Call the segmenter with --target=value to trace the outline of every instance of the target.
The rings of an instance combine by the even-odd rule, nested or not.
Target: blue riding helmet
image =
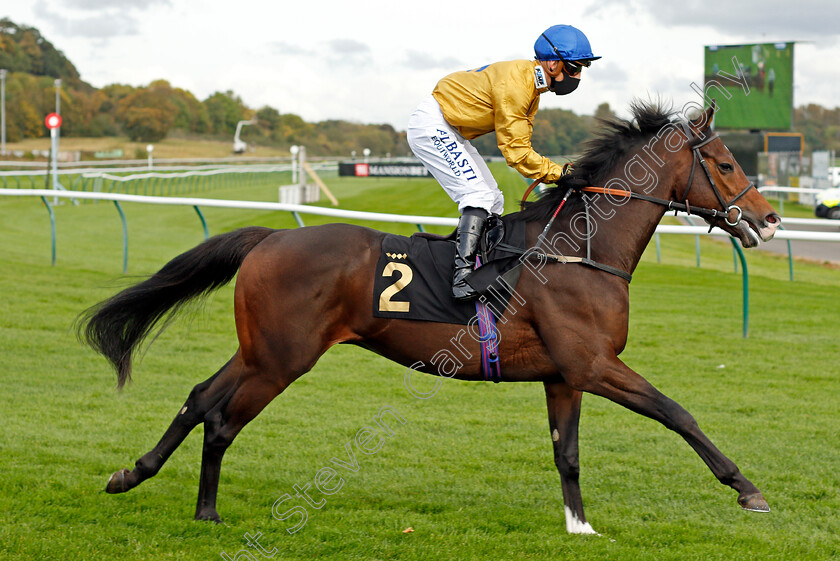
[[[536,60],[568,60],[572,61],[585,60],[596,60],[602,57],[593,55],[589,41],[583,32],[570,25],[556,25],[547,29],[536,41],[534,47]]]

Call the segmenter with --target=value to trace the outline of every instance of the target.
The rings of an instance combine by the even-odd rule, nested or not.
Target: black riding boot
[[[452,293],[454,299],[461,301],[469,300],[477,296],[477,292],[464,280],[474,268],[481,235],[483,231],[488,214],[485,210],[471,207],[466,207],[459,220],[456,237],[456,247]]]

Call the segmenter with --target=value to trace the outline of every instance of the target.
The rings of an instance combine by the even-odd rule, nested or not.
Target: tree
[[[563,155],[573,154],[580,151],[580,145],[589,135],[589,129],[584,118],[571,111],[562,109],[548,109],[538,113],[535,119],[535,133],[544,127],[551,127],[553,137],[534,144],[535,149],[542,154]]]
[[[155,87],[150,86],[136,91],[124,97],[118,104],[117,115],[125,131],[132,140],[143,142],[156,142],[165,138],[173,124],[178,110],[167,98],[167,92],[165,88]]]
[[[166,111],[150,107],[129,107],[123,114],[123,127],[131,140],[141,142],[158,142],[166,137],[171,123],[171,119]]]
[[[249,131],[249,138],[253,138],[257,133],[262,141],[268,143],[278,143],[282,140],[280,137],[280,130],[281,116],[278,110],[269,106],[265,106],[256,111],[257,125],[255,129]]]
[[[607,102],[599,104],[593,116],[597,119],[608,120],[613,120],[616,118],[616,114],[612,110]]]
[[[315,126],[303,120],[300,116],[293,114],[282,114],[280,118],[280,124],[281,138],[286,142],[290,144],[306,144],[306,140],[311,136]]]
[[[248,120],[251,111],[245,107],[241,99],[229,90],[225,92],[217,92],[207,98],[203,103],[206,108],[210,126],[210,132],[227,135],[234,135],[237,124],[241,120]]]
[[[156,93],[159,97],[164,98],[175,108],[175,114],[172,126],[185,132],[205,133],[210,129],[210,123],[206,107],[189,92],[179,88],[173,88],[167,80],[157,80],[150,83],[148,88]]]
[[[809,104],[805,106],[801,106],[794,111],[794,131],[803,134],[806,145],[809,150],[831,150],[840,151],[840,107],[828,109],[816,104]]]
[[[25,26],[19,26],[6,17],[0,20],[0,68],[5,68],[11,71],[28,73],[38,75],[43,75],[72,80],[79,80],[80,76],[76,69],[65,56],[43,37],[37,29]]]

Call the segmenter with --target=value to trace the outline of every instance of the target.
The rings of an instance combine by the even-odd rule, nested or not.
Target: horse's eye
[[[719,163],[718,166],[719,170],[724,173],[729,173],[733,171],[734,171],[734,167],[732,164],[728,163]]]

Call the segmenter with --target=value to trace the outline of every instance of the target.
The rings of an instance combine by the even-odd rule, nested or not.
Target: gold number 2
[[[391,277],[396,272],[400,273],[400,278],[384,290],[381,294],[379,301],[379,311],[396,312],[409,312],[410,302],[394,302],[390,299],[407,286],[409,285],[413,277],[413,271],[408,265],[403,263],[389,262],[385,267],[382,274],[383,277]]]

